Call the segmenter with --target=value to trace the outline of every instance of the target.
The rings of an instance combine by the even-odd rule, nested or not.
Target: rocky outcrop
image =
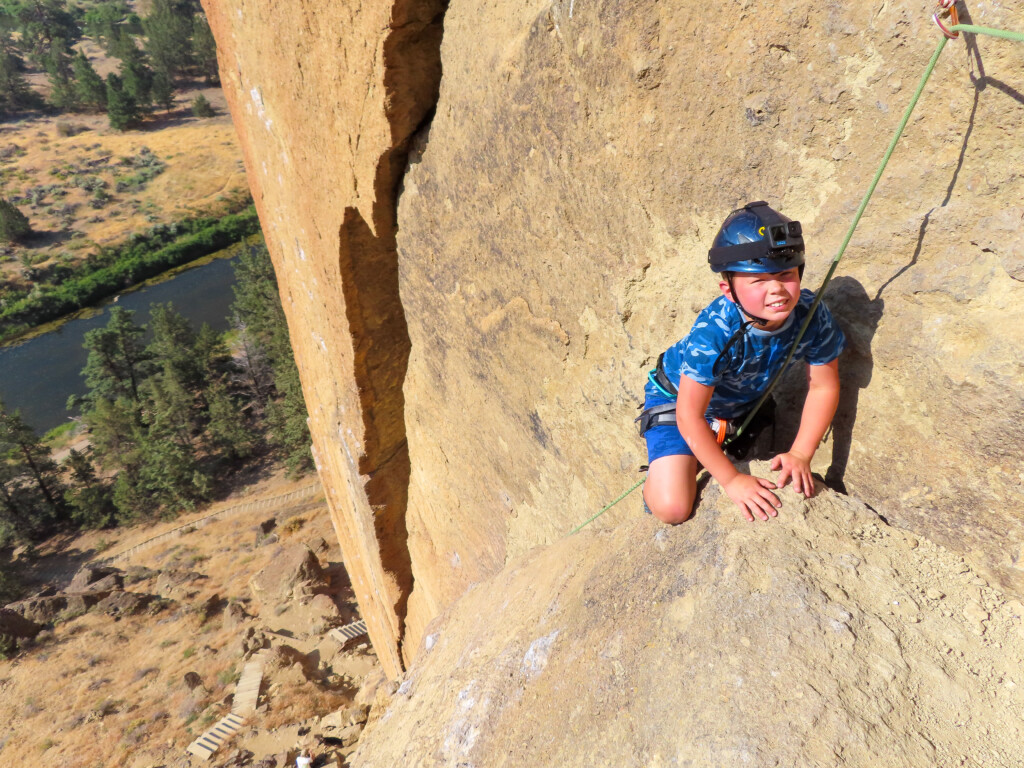
[[[315,456],[352,582],[382,662],[393,676],[401,669],[399,646],[412,579],[405,522],[409,467],[402,388],[410,349],[399,289],[395,243],[395,192],[404,170],[408,139],[434,105],[440,76],[439,47],[443,6],[441,0],[405,0],[369,6],[206,2],[205,8],[217,41],[222,81],[244,148],[250,183],[277,274],[309,411]]]
[[[712,3],[694,7],[648,0],[536,3],[405,0],[391,4],[314,6],[206,0],[219,48],[222,77],[245,152],[249,176],[277,272],[309,409],[315,453],[348,569],[376,649],[392,678],[418,645],[427,622],[466,590],[532,547],[553,542],[629,485],[644,452],[631,427],[646,370],[660,351],[681,336],[716,290],[704,264],[708,242],[727,211],[748,199],[766,198],[804,223],[810,261],[805,284],[818,285],[938,37],[930,16],[902,0],[877,9],[803,2],[787,5]],[[950,44],[826,297],[853,343],[842,365],[844,396],[832,435],[815,460],[818,471],[878,509],[889,520],[962,553],[992,582],[1024,595],[1024,476],[1020,474],[1023,342],[1010,321],[1024,296],[1020,263],[1024,144],[1019,134],[1024,46],[967,35]],[[987,5],[973,21],[999,27],[1024,27],[1014,10]],[[801,385],[798,371],[780,392],[784,412],[795,414]],[[633,498],[614,519],[638,513]]]
[[[282,548],[268,564],[250,579],[249,585],[254,598],[261,604],[274,604],[300,597],[301,595],[312,596],[315,590],[324,586],[321,567],[315,554],[304,544],[297,544],[286,548]]]
[[[786,489],[779,517],[767,523],[747,523],[726,497],[710,487],[692,521],[672,529],[644,516],[604,531],[588,530],[533,553],[472,589],[428,629],[419,653],[386,713],[364,733],[351,766],[570,766],[627,765],[861,766],[897,764],[911,768],[968,764],[1018,764],[1024,709],[1020,661],[1024,654],[1024,607],[985,582],[958,554],[889,526],[862,504],[828,491],[807,502]]]

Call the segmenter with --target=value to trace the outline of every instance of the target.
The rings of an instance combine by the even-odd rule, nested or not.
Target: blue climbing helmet
[[[709,251],[708,260],[712,270],[716,273],[728,272],[747,273],[775,273],[798,267],[802,276],[804,261],[804,245],[800,223],[780,214],[763,201],[754,201],[731,213],[720,228]]]

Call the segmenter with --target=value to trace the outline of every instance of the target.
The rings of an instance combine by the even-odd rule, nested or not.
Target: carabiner
[[[955,39],[959,37],[959,32],[951,32],[939,17],[945,12],[953,24],[949,26],[957,26],[959,23],[958,15],[955,4],[956,0],[938,0],[936,10],[933,14],[933,20],[947,39]]]

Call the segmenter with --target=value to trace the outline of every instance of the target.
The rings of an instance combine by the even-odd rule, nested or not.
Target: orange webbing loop
[[[715,429],[716,438],[718,445],[722,445],[727,435],[728,423],[725,419],[715,419],[714,429]]]

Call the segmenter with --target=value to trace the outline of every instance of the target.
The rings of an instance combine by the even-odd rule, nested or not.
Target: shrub
[[[14,205],[4,198],[0,198],[0,242],[6,242],[11,243],[19,241],[31,233],[31,228],[27,217]]]
[[[61,121],[58,121],[55,126],[55,131],[58,137],[72,137],[85,131],[87,128],[79,124],[74,124]]]
[[[203,94],[198,94],[193,100],[191,106],[193,115],[198,118],[207,118],[215,116],[215,112],[212,106]]]

